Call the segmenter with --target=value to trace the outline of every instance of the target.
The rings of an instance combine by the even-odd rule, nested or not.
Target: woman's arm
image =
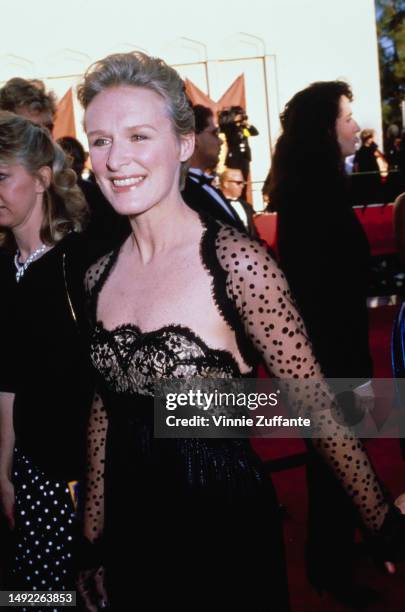
[[[108,424],[107,414],[105,410],[101,396],[95,391],[90,412],[87,430],[87,470],[85,482],[85,495],[83,513],[83,532],[82,549],[78,557],[78,564],[79,572],[77,582],[77,586],[82,602],[82,607],[88,612],[97,612],[101,608],[106,607],[107,597],[104,582],[104,576],[102,542],[104,527],[104,480],[106,439]],[[89,318],[92,319],[92,292],[104,268],[103,263],[106,259],[102,258],[97,263],[89,268],[85,276],[84,284]]]
[[[78,557],[78,563],[80,570],[77,582],[77,587],[82,599],[82,604],[86,612],[97,612],[100,608],[106,606],[107,598],[104,583],[104,577],[103,558],[101,541],[104,528],[104,478],[106,437],[108,421],[101,397],[96,393],[93,399],[88,425],[87,438],[87,446],[88,450],[83,523],[83,545]]]
[[[378,532],[385,521],[390,505],[384,494],[375,472],[361,443],[347,426],[315,359],[303,322],[293,302],[284,276],[276,264],[260,246],[246,238],[238,238],[233,230],[227,229],[218,237],[217,248],[218,259],[228,273],[227,292],[237,309],[247,335],[273,375],[277,377],[286,391],[291,409],[298,415],[311,420],[315,446],[351,498],[358,510],[365,526],[372,532]]]
[[[87,439],[87,470],[85,491],[86,490],[84,506],[84,536],[92,543],[98,542],[102,537],[104,526],[104,477],[106,436],[108,424],[106,412],[101,397],[96,393],[93,400],[88,426]]]
[[[13,415],[14,393],[0,392],[0,508],[6,519],[10,529],[14,529],[14,506],[15,502],[14,487],[11,480],[12,476],[12,468],[15,437],[13,423]]]

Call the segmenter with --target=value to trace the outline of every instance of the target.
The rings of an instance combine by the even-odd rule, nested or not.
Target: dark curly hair
[[[346,182],[344,170],[344,163],[336,132],[336,121],[339,115],[340,97],[345,96],[352,102],[353,96],[349,85],[342,81],[316,82],[295,94],[287,104],[281,116],[282,133],[276,144],[272,160],[269,190],[271,210],[278,210],[288,202],[298,203],[311,192],[311,200],[317,202],[317,192],[325,197],[325,188],[337,201],[346,187]]]
[[[202,132],[207,128],[208,124],[210,118],[214,116],[213,111],[209,108],[198,104],[193,106],[193,110],[195,119],[195,130],[196,134],[200,134]]]

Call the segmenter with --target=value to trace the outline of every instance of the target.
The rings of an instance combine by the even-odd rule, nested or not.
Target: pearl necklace
[[[45,251],[46,245],[43,244],[33,252],[29,256],[23,264],[19,263],[20,252],[18,249],[14,257],[14,262],[16,269],[16,281],[19,282],[22,277],[30,264],[36,259],[37,259],[39,255]]]

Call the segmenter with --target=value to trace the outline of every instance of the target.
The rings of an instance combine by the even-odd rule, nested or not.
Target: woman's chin
[[[118,215],[124,216],[133,217],[140,215],[146,212],[151,209],[154,205],[141,205],[140,203],[134,204],[129,203],[125,205],[122,203],[119,205],[114,203],[113,207],[115,211]]]

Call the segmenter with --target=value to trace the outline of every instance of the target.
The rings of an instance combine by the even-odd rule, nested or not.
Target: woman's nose
[[[107,160],[107,166],[110,171],[117,171],[124,166],[128,165],[131,160],[131,155],[126,144],[117,142],[113,142],[110,148]]]

